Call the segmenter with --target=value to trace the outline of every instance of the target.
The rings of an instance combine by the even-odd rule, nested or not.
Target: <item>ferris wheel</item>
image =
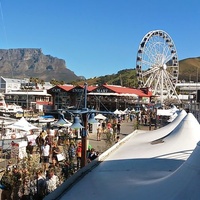
[[[154,96],[159,96],[162,104],[164,98],[172,98],[174,95],[178,100],[178,96],[175,88],[178,81],[179,68],[178,59],[176,48],[174,43],[171,37],[165,32],[161,30],[155,30],[147,33],[143,38],[139,46],[136,63],[136,67],[138,83],[139,87],[149,87],[152,91]]]

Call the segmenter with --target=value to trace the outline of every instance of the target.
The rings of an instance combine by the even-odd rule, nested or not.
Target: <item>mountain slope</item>
[[[41,49],[10,49],[8,50],[0,49],[0,70],[1,76],[5,77],[21,79],[21,78],[25,78],[36,77],[41,79],[45,81],[49,81],[53,79],[59,80],[60,81],[71,82],[71,81],[79,79],[79,77],[75,75],[72,71],[66,68],[66,65],[64,60],[53,57],[49,55],[45,55],[43,54]]]
[[[200,81],[200,57],[195,57],[197,58],[190,58],[179,61],[179,80],[191,81],[198,82]]]

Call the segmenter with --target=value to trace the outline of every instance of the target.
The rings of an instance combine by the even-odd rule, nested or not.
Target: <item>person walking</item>
[[[41,134],[36,138],[36,143],[38,147],[37,152],[38,150],[41,155],[41,148],[44,144],[45,140],[44,133],[43,131],[39,133]]]

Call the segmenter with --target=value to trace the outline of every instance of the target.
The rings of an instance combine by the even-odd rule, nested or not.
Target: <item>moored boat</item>
[[[4,95],[0,93],[0,115],[3,116],[14,116],[18,113],[22,113],[24,112],[21,106],[17,105],[13,103],[14,104],[6,104],[5,102]]]
[[[56,121],[55,120],[54,116],[50,115],[42,115],[44,116],[39,116],[38,118],[38,122],[41,123],[48,123]]]

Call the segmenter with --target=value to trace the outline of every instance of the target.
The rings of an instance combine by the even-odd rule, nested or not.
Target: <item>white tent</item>
[[[21,130],[28,131],[36,129],[40,129],[39,128],[35,126],[30,123],[23,117],[22,118],[13,124],[6,127],[4,128],[16,129]]]
[[[104,115],[100,114],[97,115],[93,118],[101,120],[105,120],[106,118]]]
[[[121,113],[117,108],[114,112],[115,115],[121,115]]]

